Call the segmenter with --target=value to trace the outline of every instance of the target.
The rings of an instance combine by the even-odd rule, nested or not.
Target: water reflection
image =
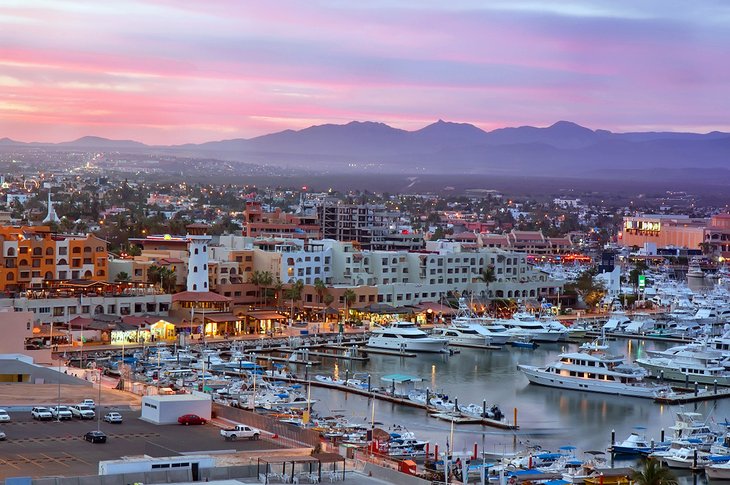
[[[680,407],[660,405],[644,399],[612,396],[531,385],[517,368],[518,364],[543,365],[556,359],[561,352],[577,350],[577,344],[545,344],[536,349],[515,349],[492,351],[465,349],[453,356],[436,354],[407,358],[392,356],[371,355],[370,361],[345,364],[350,373],[366,372],[371,374],[373,386],[381,386],[380,376],[398,373],[424,378],[423,385],[434,391],[443,392],[463,403],[498,403],[505,414],[511,418],[516,407],[520,429],[516,433],[474,425],[455,427],[455,449],[469,448],[484,438],[485,446],[511,448],[527,441],[542,444],[544,448],[553,449],[568,444],[577,446],[581,450],[605,450],[610,443],[611,430],[615,428],[617,439],[622,440],[637,426],[644,426],[648,437],[658,439],[661,428],[669,429]],[[450,430],[449,423],[430,418],[424,410],[375,401],[375,420],[386,425],[400,423],[424,438],[444,445]],[[372,408],[368,399],[361,396],[313,388],[312,392],[320,401],[316,406],[320,413],[347,414],[356,422],[370,423]],[[670,344],[652,341],[621,339],[609,342],[611,353],[625,354],[630,362],[648,350],[667,348]],[[687,406],[685,410],[695,410],[718,421],[730,418],[730,403],[710,401]],[[322,366],[312,373],[332,373],[335,362],[325,359]]]

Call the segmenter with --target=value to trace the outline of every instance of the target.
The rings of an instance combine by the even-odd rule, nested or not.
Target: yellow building
[[[0,290],[7,292],[21,291],[31,288],[42,288],[45,281],[56,280],[78,280],[107,281],[108,259],[107,242],[91,234],[85,235],[66,235],[52,233],[48,226],[17,227],[13,226],[0,226],[0,241],[2,256],[0,260]]]

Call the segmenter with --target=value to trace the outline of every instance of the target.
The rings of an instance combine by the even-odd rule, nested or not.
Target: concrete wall
[[[175,399],[168,399],[164,396],[144,396],[142,399],[142,410],[141,419],[156,424],[172,424],[177,423],[178,418],[185,414],[195,414],[207,420],[211,419],[211,411],[212,401],[209,399],[202,399],[195,397],[188,400],[180,399],[180,395],[168,396]]]
[[[364,469],[364,474],[390,483],[397,483],[401,485],[430,485],[431,481],[414,476],[399,472],[399,471],[383,467],[370,463],[366,463]]]

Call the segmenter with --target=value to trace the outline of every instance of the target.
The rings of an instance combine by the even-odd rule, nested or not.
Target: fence
[[[311,430],[304,429],[288,424],[283,423],[273,418],[242,409],[230,407],[213,402],[213,412],[216,416],[264,430],[280,436],[311,447],[317,447],[320,443],[320,437],[319,433]]]

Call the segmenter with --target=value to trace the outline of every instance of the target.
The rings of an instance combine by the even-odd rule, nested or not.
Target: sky
[[[0,136],[22,141],[59,142],[92,135],[157,144],[193,143],[242,137],[247,138],[286,129],[300,129],[314,124],[377,121],[408,130],[418,129],[438,119],[474,124],[486,130],[507,126],[547,126],[561,119],[613,131],[730,131],[730,3],[725,0],[302,0],[0,0]]]

